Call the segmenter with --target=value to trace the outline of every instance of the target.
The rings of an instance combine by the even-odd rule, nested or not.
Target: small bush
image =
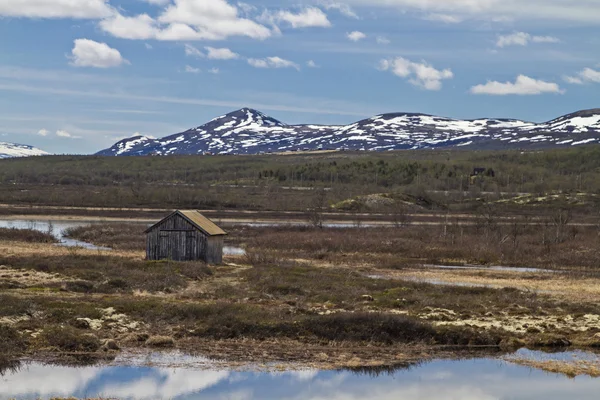
[[[429,325],[407,317],[393,315],[370,313],[359,313],[353,314],[343,313],[329,316],[312,317],[304,321],[302,325],[307,332],[321,339],[332,341],[369,341],[385,343],[406,343],[431,341],[436,335],[435,329]]]
[[[194,280],[202,280],[213,275],[213,271],[207,264],[200,262],[183,262],[176,266],[176,271],[185,277]]]
[[[166,336],[152,336],[146,340],[145,345],[151,347],[165,348],[174,347],[175,345],[175,341],[172,337]]]
[[[65,289],[70,292],[81,293],[90,293],[94,291],[94,285],[92,282],[86,281],[73,281],[71,282],[67,282],[65,285]]]
[[[269,266],[281,264],[283,260],[272,252],[258,251],[247,251],[244,257],[244,263],[254,266]]]
[[[101,346],[100,340],[94,335],[88,333],[84,333],[77,329],[72,327],[63,327],[54,326],[44,329],[39,338],[42,345],[47,346],[54,347],[61,351],[68,352],[96,352]]]
[[[9,326],[4,325],[0,325],[0,361],[7,359],[11,357],[17,356],[21,353],[27,348],[26,343],[22,337],[17,330]]]

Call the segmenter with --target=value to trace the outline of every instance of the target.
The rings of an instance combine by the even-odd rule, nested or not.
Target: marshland
[[[154,372],[159,376],[168,368],[201,359],[203,367],[230,376],[255,368],[265,371],[291,371],[334,379],[327,371],[386,371],[395,376],[412,375],[408,366],[420,371],[455,362],[458,368],[490,367],[494,361],[519,374],[532,367],[572,376],[598,376],[598,360],[594,350],[600,346],[600,217],[597,149],[593,147],[545,152],[393,152],[388,154],[340,153],[283,156],[130,158],[46,157],[0,161],[0,359],[9,382],[27,378],[26,368],[43,371],[47,364],[91,368],[142,368],[152,356],[168,360]],[[175,209],[197,208],[228,232],[223,265],[208,265],[201,262],[145,261],[145,229]],[[495,173],[473,178],[472,171],[481,165]],[[56,390],[49,394],[81,397],[89,393]]]

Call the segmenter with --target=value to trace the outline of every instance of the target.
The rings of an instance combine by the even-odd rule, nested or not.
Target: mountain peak
[[[196,129],[199,130],[205,130],[212,129],[216,125],[226,125],[231,128],[240,127],[259,126],[274,127],[276,126],[283,127],[287,125],[255,109],[244,107],[216,118],[210,121],[206,124]]]
[[[28,145],[15,144],[13,143],[0,142],[0,159],[4,158],[23,157],[49,155],[49,153]]]

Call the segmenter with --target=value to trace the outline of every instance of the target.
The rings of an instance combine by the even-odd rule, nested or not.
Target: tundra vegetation
[[[69,237],[113,249],[104,251],[55,247],[53,236],[29,230],[0,229],[0,355],[4,361],[22,357],[110,357],[122,349],[180,349],[234,362],[291,361],[322,367],[354,367],[384,365],[466,351],[508,351],[518,348],[594,348],[600,346],[600,252],[600,216],[597,201],[598,147],[544,152],[398,152],[382,154],[337,153],[322,155],[143,158],[56,157],[0,161],[0,212],[10,216],[31,214],[141,218],[157,218],[170,208],[206,208],[209,215],[225,221],[229,244],[244,247],[246,255],[226,256],[224,265],[210,266],[202,263],[146,262],[143,225],[122,221],[80,227],[65,232]],[[250,226],[234,222],[250,212],[273,221],[294,220],[303,226]],[[471,180],[470,171],[481,165],[496,172]],[[327,223],[345,221],[344,227],[332,227]]]

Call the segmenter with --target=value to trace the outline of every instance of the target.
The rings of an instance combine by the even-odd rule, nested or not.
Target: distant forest
[[[313,154],[238,156],[99,157],[95,156],[53,156],[0,160],[0,202],[33,204],[124,207],[128,206],[269,209],[303,209],[309,194],[298,194],[302,188],[327,188],[330,203],[365,194],[399,192],[414,194],[447,191],[474,198],[483,193],[492,194],[523,193],[542,194],[554,191],[600,193],[600,145],[543,151],[398,151],[381,153],[367,152],[341,152]],[[471,177],[476,167],[491,171],[476,179]]]

